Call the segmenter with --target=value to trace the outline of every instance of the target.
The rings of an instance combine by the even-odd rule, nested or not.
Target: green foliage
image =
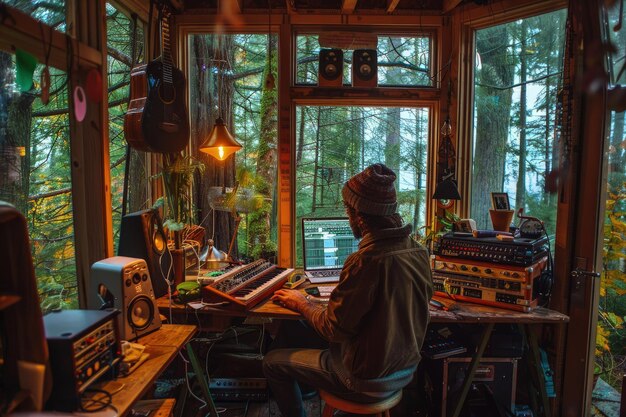
[[[163,205],[165,209],[164,214],[164,226],[173,232],[177,232],[182,231],[185,226],[192,224],[194,219],[192,215],[192,204],[191,190],[195,171],[204,172],[204,166],[201,162],[188,155],[178,154],[172,155],[166,154],[164,157],[164,166],[162,172],[157,175],[162,179],[164,187],[164,197],[156,202],[157,207]]]
[[[626,264],[626,181],[618,185],[612,185],[609,181],[608,197],[606,203],[606,213],[604,228],[603,266],[600,289],[600,297],[596,343],[596,372],[601,373],[608,382],[617,387],[621,381],[626,351],[626,334],[625,330],[626,310],[626,278],[624,274],[624,268]]]

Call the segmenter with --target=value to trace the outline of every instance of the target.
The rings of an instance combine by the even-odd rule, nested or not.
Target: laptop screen
[[[326,218],[302,218],[302,236],[304,268],[305,271],[334,269],[341,269],[347,257],[354,252],[358,250],[358,240],[354,236],[347,217],[328,217]]]

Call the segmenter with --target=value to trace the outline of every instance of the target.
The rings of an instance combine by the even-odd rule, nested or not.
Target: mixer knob
[[[490,274],[492,273],[492,270],[489,268],[488,268],[484,270],[485,273]]]
[[[463,272],[464,271],[468,270],[467,266],[465,265],[461,265],[460,268]]]
[[[474,272],[478,272],[479,270],[479,268],[475,266],[470,269]]]
[[[517,272],[515,272],[512,274],[513,275],[511,276],[516,278],[520,276]]]

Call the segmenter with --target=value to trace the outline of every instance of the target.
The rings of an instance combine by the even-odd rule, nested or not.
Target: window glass
[[[277,250],[277,203],[275,199],[277,172],[277,45],[277,36],[264,34],[229,34],[225,35],[197,34],[189,37],[189,80],[192,153],[206,165],[203,174],[196,177],[196,203],[199,223],[207,230],[207,237],[213,239],[217,248],[224,252],[228,251],[233,234],[237,233],[237,244],[233,248],[233,254],[240,258],[273,258]],[[222,117],[229,131],[243,147],[223,163],[197,150],[199,145],[206,139],[217,117]],[[229,193],[234,184],[238,187],[236,193],[225,199],[222,191]],[[270,65],[276,84],[269,82],[267,76]],[[238,228],[233,225],[237,218],[241,219]]]
[[[15,8],[32,17],[45,23],[55,29],[61,32],[65,32],[66,20],[66,0],[60,0],[36,1],[28,0],[0,0],[0,2]]]
[[[623,356],[626,343],[625,325],[626,311],[626,277],[624,273],[626,267],[626,151],[624,130],[626,118],[626,112],[611,112],[611,119],[609,125],[609,140],[607,156],[608,174],[606,178],[606,205],[605,209],[602,269],[600,288],[600,297],[598,309],[598,322],[595,349],[595,364],[594,375],[613,388],[596,382],[596,388],[602,392],[621,391],[624,368]],[[618,393],[615,398],[621,398]]]
[[[555,230],[557,196],[556,192],[557,154],[558,144],[555,138],[555,120],[557,105],[557,96],[561,83],[561,71],[563,58],[565,10],[550,13],[476,31],[474,107],[473,160],[471,206],[471,218],[475,219],[479,229],[492,229],[489,213],[491,206],[491,193],[507,192],[511,209],[524,208],[525,212],[544,221],[549,234],[553,235]]]
[[[626,136],[625,132],[626,114],[619,99],[615,100],[610,99],[624,90],[626,83],[626,28],[619,21],[620,4],[614,4],[608,11],[608,26],[606,32],[612,45],[609,56],[611,80],[615,87],[610,88],[608,104],[611,111],[607,127],[607,150],[605,154],[607,159],[606,191],[600,295],[598,309],[594,375],[595,384],[593,398],[603,398],[610,395],[618,400],[614,404],[619,408],[619,400],[623,386],[622,381],[626,366],[624,359],[626,340],[626,303],[624,295],[626,291],[626,218]],[[626,10],[623,10],[622,19],[626,16]],[[626,407],[622,402],[621,407]]]
[[[616,2],[613,7],[608,10],[608,15],[606,33],[608,34],[609,40],[613,45],[612,49],[613,53],[609,54],[609,70],[611,74],[611,82],[614,84],[626,85],[626,24],[623,23],[626,18],[626,8],[622,8],[622,14],[620,17],[620,8]]]
[[[110,167],[113,225],[115,253],[119,242],[119,230],[121,218],[125,169],[127,162],[131,164],[129,169],[127,213],[149,206],[145,192],[148,181],[148,177],[142,152],[131,150],[130,156],[131,162],[127,161],[127,144],[124,138],[124,117],[128,108],[130,76],[133,65],[143,61],[143,26],[138,20],[135,38],[135,57],[132,61],[134,24],[132,20],[126,14],[107,3],[106,8],[107,15],[108,81]]]
[[[378,35],[377,49],[377,74],[379,86],[432,86],[431,65],[430,55],[432,39],[428,36],[414,36]],[[317,84],[318,80],[320,44],[318,35],[297,35],[296,66],[296,84]],[[343,85],[352,85],[351,75],[353,56],[353,50],[347,48],[343,53]]]
[[[396,185],[399,204],[398,210],[405,222],[412,224],[414,233],[422,233],[425,220],[427,199],[426,195],[428,150],[429,110],[424,108],[354,107],[298,106],[296,112],[296,197],[296,243],[297,265],[302,265],[301,217],[346,217],[341,192],[343,185],[351,176],[358,173],[371,164],[384,163],[397,173]]]
[[[44,66],[38,64],[32,77],[35,81],[29,90],[21,91],[16,82],[15,55],[0,52],[0,83],[4,86],[0,91],[0,199],[11,203],[26,216],[40,300],[44,312],[59,308],[78,308],[74,237],[67,88],[67,76],[54,68],[49,68],[50,78],[50,101],[45,106],[40,99],[40,79]]]

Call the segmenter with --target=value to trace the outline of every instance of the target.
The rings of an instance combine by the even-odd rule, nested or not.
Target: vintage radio
[[[546,256],[549,250],[548,243],[548,238],[544,236],[535,239],[525,238],[516,238],[511,241],[502,241],[494,237],[487,237],[475,238],[472,236],[463,236],[453,233],[448,233],[440,238],[434,245],[434,254],[442,256],[451,257],[509,265],[527,266],[535,263]]]
[[[50,313],[43,317],[53,377],[53,389],[45,408],[62,411],[76,411],[80,406],[80,399],[84,391],[93,383],[101,377],[108,373],[114,373],[120,360],[121,351],[117,318],[119,310],[64,310]]]
[[[456,299],[526,312],[537,306],[545,279],[544,272],[548,266],[548,257],[544,257],[537,262],[529,266],[509,266],[472,261],[466,261],[434,255],[431,259],[431,265],[433,272],[433,281],[435,294],[452,297]]]

